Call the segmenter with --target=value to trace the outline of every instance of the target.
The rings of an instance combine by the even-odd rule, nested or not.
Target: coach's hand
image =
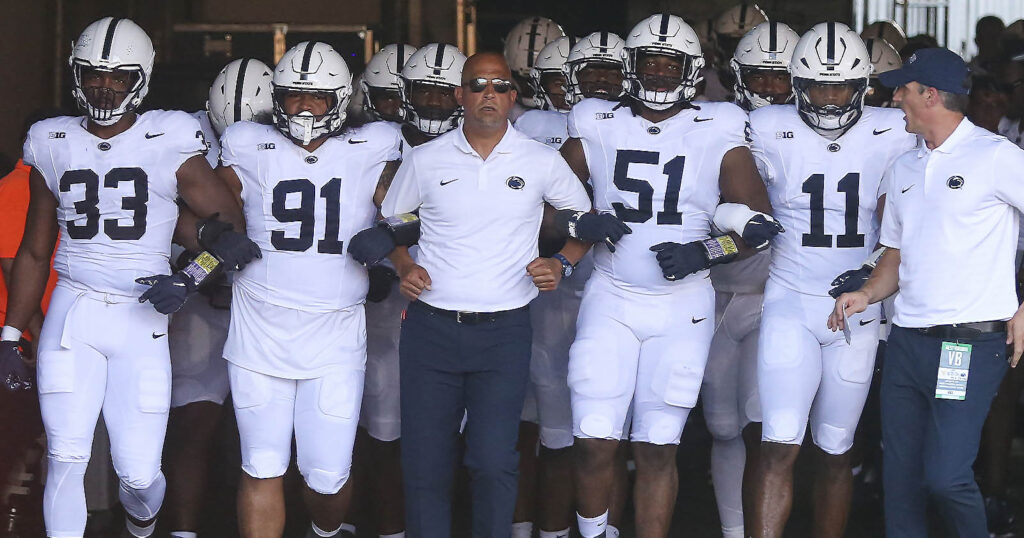
[[[1015,368],[1024,351],[1024,305],[1022,305],[1007,323],[1007,345],[1013,345],[1013,350],[1012,354],[1008,359],[1010,366]]]
[[[155,275],[136,279],[137,283],[150,286],[137,300],[141,303],[148,301],[152,303],[155,309],[162,314],[170,314],[178,311],[184,304],[188,297],[197,288],[193,279],[180,271],[171,275]]]
[[[673,281],[680,279],[709,267],[709,262],[705,250],[700,241],[696,241],[683,244],[672,242],[664,242],[650,247],[651,251],[657,253],[656,258],[666,280]]]
[[[779,222],[769,215],[758,213],[747,222],[742,231],[741,236],[745,244],[751,248],[760,250],[767,247],[772,239],[777,235],[785,231],[784,227]]]
[[[573,238],[595,243],[604,242],[611,252],[615,251],[614,243],[621,239],[623,235],[632,233],[631,229],[614,215],[610,213],[585,213],[580,215],[575,225],[575,235],[570,234]]]
[[[31,371],[22,356],[20,343],[16,341],[0,341],[0,380],[7,391],[15,392],[31,390],[34,384]]]
[[[870,299],[867,293],[862,291],[855,291],[841,294],[836,300],[834,309],[828,319],[827,325],[833,332],[844,329],[843,312],[845,307],[847,317],[864,311],[870,305]]]
[[[399,289],[402,295],[411,301],[416,301],[424,289],[431,290],[431,280],[429,275],[423,267],[413,263],[398,269],[401,280]]]
[[[526,268],[528,274],[532,277],[534,285],[541,291],[552,291],[556,289],[562,277],[562,263],[558,260],[554,258],[536,257]]]
[[[365,266],[371,266],[380,262],[394,250],[396,245],[391,233],[384,227],[374,226],[356,233],[349,241],[347,249],[349,254],[357,261]]]

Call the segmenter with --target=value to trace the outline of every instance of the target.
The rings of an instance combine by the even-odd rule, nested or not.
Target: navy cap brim
[[[879,81],[885,86],[891,88],[897,88],[914,80],[914,75],[910,73],[904,67],[879,74]]]

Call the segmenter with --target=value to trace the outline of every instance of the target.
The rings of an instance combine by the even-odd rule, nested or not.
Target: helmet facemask
[[[626,93],[652,110],[665,110],[680,102],[690,101],[696,94],[696,85],[701,79],[699,73],[704,64],[703,57],[690,55],[673,50],[653,47],[624,48],[624,72],[625,78],[623,84]],[[680,72],[678,76],[642,74],[637,71],[643,60],[649,56],[667,56],[677,60]]]
[[[379,120],[401,123],[404,119],[401,90],[398,88],[369,86],[365,81],[361,81],[364,94],[364,108]],[[385,109],[378,106],[378,100],[383,99],[394,99],[397,104],[394,112]]]
[[[736,104],[745,110],[751,111],[761,107],[773,104],[784,104],[793,102],[794,97],[789,73],[786,68],[771,68],[760,66],[753,66],[741,65],[734,58],[730,63],[735,78],[734,95]],[[758,92],[757,87],[763,85],[757,78],[767,78],[770,77],[777,77],[785,79],[785,83],[790,89],[788,93],[768,93],[764,91]]]
[[[834,140],[850,129],[859,119],[863,112],[865,98],[868,86],[868,78],[863,78],[843,81],[827,82],[798,77],[793,77],[793,88],[796,99],[798,111],[801,117],[806,124],[821,135]],[[815,105],[812,99],[812,93],[816,87],[828,91],[849,91],[850,96],[848,102],[844,104],[835,104]]]
[[[345,111],[350,91],[348,87],[344,87],[333,90],[281,87],[275,85],[273,97],[274,103],[274,118],[275,124],[280,131],[304,146],[308,146],[312,141],[335,134],[340,130],[346,115]],[[315,115],[310,111],[306,110],[293,114],[288,114],[283,106],[286,95],[293,93],[303,93],[326,94],[328,101],[327,109],[323,115]]]
[[[135,111],[141,103],[147,88],[146,73],[140,65],[123,65],[112,68],[96,67],[75,58],[72,63],[74,89],[73,93],[79,108],[93,122],[102,126],[113,125],[126,114]],[[103,85],[98,85],[86,87],[83,83],[90,72],[107,73],[123,73],[131,76],[127,89],[120,90]]]
[[[574,104],[585,98],[597,98],[607,100],[616,100],[622,95],[623,89],[622,63],[594,60],[567,63],[563,70],[566,74],[566,99],[568,104]],[[615,72],[617,76],[609,77],[595,76],[591,75],[601,71]]]
[[[463,114],[463,108],[456,103],[454,96],[454,87],[448,85],[436,84],[424,81],[410,80],[403,77],[399,80],[402,87],[404,116],[406,122],[412,125],[423,134],[430,136],[436,136],[447,132],[456,127]],[[449,99],[453,107],[449,109],[444,107],[442,102]],[[424,96],[427,102],[423,102]]]
[[[561,69],[553,69],[539,70],[535,68],[531,73],[531,85],[534,91],[534,99],[537,107],[546,110],[552,110],[568,113],[569,105],[566,95],[566,82]],[[551,92],[550,88],[556,88],[560,91]]]

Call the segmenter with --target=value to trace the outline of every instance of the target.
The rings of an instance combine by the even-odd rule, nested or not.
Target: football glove
[[[365,266],[372,266],[380,262],[394,250],[396,245],[392,235],[385,227],[374,226],[356,233],[349,241],[347,249],[349,254],[358,262]]]
[[[829,295],[834,298],[838,298],[841,294],[859,290],[867,281],[870,277],[878,261],[884,253],[886,247],[880,247],[873,252],[860,268],[846,271],[835,278],[831,283],[832,288],[829,291]]]
[[[197,226],[198,241],[202,247],[214,255],[224,265],[226,270],[241,270],[254,259],[262,257],[259,247],[243,233],[233,231],[233,225],[224,221],[216,220],[217,213],[200,221]]]
[[[695,241],[684,244],[672,242],[664,242],[650,247],[651,251],[657,253],[656,258],[666,280],[673,281],[681,279],[687,276],[715,265],[732,261],[738,254],[738,250],[733,240],[728,236],[720,236],[701,241]]]
[[[150,286],[137,300],[141,303],[148,301],[152,303],[155,309],[162,314],[170,314],[178,311],[185,303],[189,295],[196,291],[197,287],[196,281],[182,270],[171,275],[157,275],[137,278],[136,282],[140,284]]]
[[[367,301],[377,303],[383,301],[389,296],[392,289],[392,285],[398,280],[397,273],[392,269],[385,265],[377,265],[372,267],[368,270],[369,282],[369,287],[366,299]]]
[[[748,247],[759,250],[767,247],[772,239],[777,235],[785,231],[783,226],[776,220],[770,216],[762,213],[759,213],[751,218],[746,224],[742,230],[741,237]]]
[[[34,385],[32,373],[22,356],[22,348],[19,341],[7,340],[0,342],[0,380],[7,391],[14,392],[31,390]]]
[[[602,242],[606,244],[611,252],[615,252],[614,243],[621,239],[623,235],[632,233],[631,229],[614,215],[610,213],[595,213],[566,210],[556,212],[555,221],[556,227],[570,237],[584,241],[595,243]]]

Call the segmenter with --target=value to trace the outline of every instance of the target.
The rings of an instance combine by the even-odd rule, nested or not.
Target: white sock
[[[189,531],[173,531],[169,533],[171,538],[197,538],[197,533]]]
[[[141,527],[132,522],[130,519],[126,518],[126,527],[128,531],[133,537],[140,538],[147,538],[152,535],[156,527],[156,519],[151,520],[147,526]]]
[[[532,538],[533,522],[514,522],[512,526],[511,538]]]
[[[405,538],[405,533],[406,532],[402,531],[401,532],[393,534],[387,535],[379,535],[379,538]]]
[[[744,538],[744,529],[743,525],[738,527],[722,527],[723,538]]]
[[[618,528],[614,526],[609,524],[606,528],[606,538],[619,538],[620,532]]]
[[[562,530],[556,531],[548,531],[540,530],[539,535],[540,538],[568,538],[570,531],[570,527]]]
[[[344,528],[346,524],[342,524],[339,528],[332,531],[325,531],[321,529],[313,522],[311,522],[311,527],[315,535],[319,537],[328,538],[338,535]],[[349,526],[354,529],[354,526],[350,525]]]
[[[607,510],[602,514],[592,518],[588,518],[581,516],[577,511],[577,519],[580,534],[584,538],[595,538],[606,531],[608,516],[609,512]]]

